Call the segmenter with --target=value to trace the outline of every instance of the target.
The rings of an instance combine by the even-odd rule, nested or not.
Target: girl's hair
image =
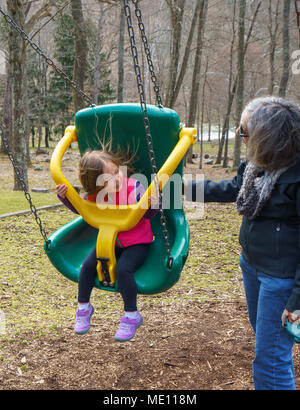
[[[257,166],[270,171],[276,170],[290,166],[300,154],[300,111],[298,106],[293,102],[275,97],[266,97],[253,100],[244,109],[250,113],[247,123],[247,128],[249,137],[247,146],[248,156],[248,160],[252,162]]]
[[[128,175],[129,174],[134,172],[131,163],[134,157],[128,158],[128,154],[124,153],[114,153],[109,151],[101,150],[86,151],[80,160],[79,165],[79,178],[82,185],[84,189],[87,193],[89,195],[96,193],[103,187],[97,185],[97,179],[99,175],[103,174],[104,165],[110,162],[114,164],[118,167],[123,166],[127,166]]]

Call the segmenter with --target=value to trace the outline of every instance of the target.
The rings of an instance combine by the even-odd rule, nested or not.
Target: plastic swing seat
[[[98,275],[95,280],[95,288],[118,292],[118,283],[114,276],[116,263],[114,252],[116,236],[119,231],[130,229],[137,223],[146,211],[147,207],[140,207],[150,195],[155,193],[155,185],[151,178],[151,168],[142,112],[139,104],[114,104],[89,108],[79,111],[75,117],[75,127],[68,127],[64,136],[55,149],[50,162],[51,174],[56,184],[66,184],[68,188],[67,197],[81,216],[63,226],[49,237],[50,247],[45,246],[45,250],[51,262],[59,272],[73,281],[77,282],[83,261],[96,245],[97,255],[109,259],[109,271],[114,286],[103,286],[104,273],[98,261]],[[170,178],[174,172],[182,176],[183,170],[183,158],[189,147],[196,142],[196,130],[191,128],[181,128],[179,117],[175,111],[157,106],[147,105],[147,109],[157,166],[160,188],[166,190],[168,185],[170,201],[168,209],[164,209],[166,219],[173,262],[170,269],[168,266],[159,213],[150,221],[155,238],[147,258],[141,268],[135,272],[135,278],[139,294],[155,294],[168,290],[178,281],[188,255],[189,245],[189,227],[183,209],[175,209],[175,184],[167,181],[163,176],[167,174]],[[112,151],[127,150],[129,145],[131,152],[136,152],[134,167],[137,173],[145,175],[150,186],[145,186],[146,192],[137,205],[115,206],[116,209],[99,209],[99,205],[82,199],[62,174],[61,161],[64,153],[72,142],[77,141],[81,155],[87,150],[100,149],[112,136]],[[176,195],[181,197],[181,184]]]

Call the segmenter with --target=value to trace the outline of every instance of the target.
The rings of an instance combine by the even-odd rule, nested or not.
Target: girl
[[[283,326],[288,315],[291,321],[299,319],[296,311],[300,309],[300,253],[299,249],[300,227],[300,109],[293,103],[279,98],[267,97],[253,100],[245,109],[237,132],[247,145],[248,160],[241,164],[235,177],[231,180],[225,180],[217,183],[207,180],[192,183],[192,199],[196,199],[196,189],[203,189],[205,202],[236,202],[238,211],[243,217],[239,239],[242,250],[240,261],[250,322],[256,335],[255,356],[253,363],[253,375],[255,389],[295,389],[295,383],[292,354],[293,341]]]
[[[115,335],[115,340],[122,341],[127,341],[133,338],[139,326],[143,323],[143,319],[137,308],[137,287],[134,277],[134,273],[143,263],[147,256],[154,237],[149,219],[155,216],[157,210],[149,209],[135,227],[127,231],[118,233],[115,250],[117,259],[119,258],[116,269],[116,276],[118,280],[118,286],[124,302],[125,313],[121,320],[120,326]],[[80,161],[79,168],[79,178],[86,193],[86,199],[95,202],[101,195],[105,203],[110,202],[115,204],[124,205],[138,202],[145,191],[142,185],[136,180],[125,177],[121,167],[122,163],[120,155],[104,151],[89,151],[84,154]],[[89,331],[91,317],[94,311],[93,306],[89,303],[97,270],[96,247],[87,257],[83,263],[78,280],[78,308],[76,312],[76,321],[74,329],[76,334],[84,334]],[[77,214],[76,210],[66,198],[67,187],[59,184],[56,188],[58,196],[65,205]],[[157,199],[150,197],[154,209],[157,205]]]

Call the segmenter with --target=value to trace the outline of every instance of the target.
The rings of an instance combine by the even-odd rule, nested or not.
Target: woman
[[[294,342],[283,326],[287,316],[296,323],[299,318],[296,311],[300,311],[300,138],[300,109],[292,102],[273,97],[266,97],[253,100],[247,106],[242,114],[240,127],[237,131],[247,146],[247,161],[241,163],[236,176],[231,180],[224,180],[218,183],[208,180],[193,183],[186,192],[192,192],[192,197],[188,200],[195,200],[197,191],[204,189],[204,202],[236,202],[238,211],[243,217],[239,239],[242,250],[240,260],[250,322],[256,335],[255,356],[253,363],[253,375],[255,389],[295,389],[295,383],[292,352]]]

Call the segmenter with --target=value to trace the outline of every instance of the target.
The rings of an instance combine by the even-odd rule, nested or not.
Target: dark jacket
[[[239,238],[243,254],[248,263],[258,270],[275,277],[282,278],[295,278],[295,285],[291,296],[288,301],[286,309],[291,312],[300,309],[300,159],[282,174],[276,184],[270,198],[262,210],[259,216],[253,220],[243,217]],[[192,189],[192,200],[196,199],[196,189],[204,189],[204,202],[235,202],[243,182],[243,176],[247,162],[242,162],[234,179],[215,182],[209,180],[193,182]]]

